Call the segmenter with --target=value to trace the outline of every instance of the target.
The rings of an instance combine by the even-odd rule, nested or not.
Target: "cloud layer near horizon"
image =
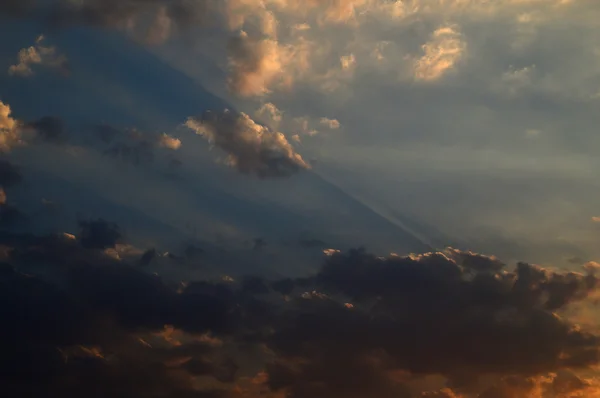
[[[76,235],[40,236],[2,232],[0,242],[5,249],[0,276],[0,308],[7,322],[1,333],[4,354],[0,361],[3,394],[20,397],[24,393],[75,396],[89,392],[145,397],[158,392],[167,396],[230,397],[284,396],[322,398],[339,395],[350,397],[542,397],[594,397],[598,392],[598,379],[585,375],[600,361],[600,338],[594,329],[583,328],[556,314],[573,306],[589,306],[598,294],[597,268],[589,265],[584,273],[552,271],[524,263],[510,270],[496,258],[452,249],[423,255],[378,257],[363,250],[331,251],[316,274],[302,279],[267,280],[253,276],[240,277],[240,281],[178,281],[145,273],[137,260],[144,252],[134,252],[122,260],[110,253],[122,237],[116,225],[100,220],[81,221],[81,231]]]

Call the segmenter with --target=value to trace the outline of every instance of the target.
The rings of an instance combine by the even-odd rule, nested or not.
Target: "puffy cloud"
[[[259,96],[269,93],[274,85],[289,86],[292,78],[289,69],[292,65],[294,54],[292,47],[282,46],[277,40],[266,38],[257,38],[249,36],[247,32],[241,31],[239,35],[231,39],[228,45],[231,74],[228,83],[230,90],[242,96]]]
[[[294,133],[291,139],[297,142],[301,142],[301,136],[314,136],[320,133],[319,128],[325,128],[331,130],[335,130],[341,128],[341,123],[336,119],[322,117],[317,119],[306,116],[299,116],[295,117],[288,112],[281,111],[273,102],[266,102],[254,113],[258,120],[274,130],[280,129]]]
[[[418,80],[423,80],[427,81],[439,79],[456,65],[459,60],[463,57],[466,50],[466,46],[456,26],[445,26],[437,29],[432,33],[431,40],[422,46],[424,55],[415,62],[415,78]]]
[[[284,309],[269,345],[278,356],[269,371],[269,384],[272,389],[285,391],[293,397],[323,397],[342,394],[359,397],[377,391],[376,396],[398,396],[401,386],[393,382],[389,372],[403,371],[412,376],[403,382],[409,387],[413,376],[442,374],[456,387],[422,396],[456,397],[476,397],[466,391],[476,391],[480,382],[493,375],[527,377],[570,369],[588,369],[599,361],[599,337],[559,317],[554,312],[594,295],[600,285],[593,274],[561,273],[522,263],[510,272],[496,258],[449,249],[447,253],[431,253],[406,257],[377,257],[358,249],[345,253],[331,250],[319,274],[313,278],[296,282],[296,288],[310,287],[318,291],[309,296],[314,299],[297,302],[298,308]],[[353,382],[340,382],[339,377]]]
[[[256,112],[256,116],[261,119],[265,120],[265,124],[269,126],[270,128],[275,129],[279,128],[279,126],[283,119],[283,112],[277,108],[275,104],[269,102],[262,105]]]
[[[169,149],[176,150],[180,148],[181,146],[181,140],[173,137],[165,133],[164,133],[159,136],[158,140],[158,144],[160,147],[164,147]]]
[[[20,124],[18,120],[14,119],[11,115],[11,109],[9,105],[0,101],[0,151],[6,151],[11,149],[12,147],[21,143]]]
[[[321,124],[325,126],[330,129],[334,130],[335,129],[339,129],[341,125],[339,121],[336,119],[331,119],[324,117],[323,116],[320,120],[320,124]]]
[[[35,45],[21,50],[18,55],[18,63],[10,66],[8,70],[9,75],[13,75],[17,76],[26,77],[33,75],[34,73],[32,66],[37,65],[58,69],[62,74],[69,74],[68,60],[64,54],[58,54],[56,48],[44,46],[45,37],[42,35],[36,39]]]
[[[228,154],[227,163],[244,174],[254,174],[261,178],[276,177],[287,177],[310,167],[302,158],[300,154],[296,153],[286,138],[282,133],[271,130],[257,123],[244,113],[237,113],[226,109],[224,112],[218,113],[207,112],[200,117],[192,117],[187,120],[186,126],[205,138],[213,145]]]

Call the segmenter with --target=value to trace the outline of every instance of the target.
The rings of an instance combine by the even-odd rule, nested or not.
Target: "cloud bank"
[[[78,237],[63,235],[38,236],[0,233],[0,244],[6,248],[0,274],[0,301],[6,324],[1,333],[4,354],[0,360],[3,393],[13,396],[26,393],[76,395],[88,391],[143,397],[152,393],[196,397],[253,397],[257,396],[326,397],[341,395],[349,397],[541,397],[591,397],[598,392],[599,379],[586,375],[600,361],[600,336],[556,314],[573,305],[589,304],[598,294],[599,282],[594,272],[558,272],[523,263],[510,270],[496,258],[453,249],[420,255],[379,257],[360,249],[347,252],[333,251],[316,274],[303,279],[266,280],[249,275],[236,282],[187,281],[183,284],[143,272],[138,266],[147,253],[134,254],[131,260],[120,260],[105,253],[122,238],[116,225],[102,220],[81,221]]]

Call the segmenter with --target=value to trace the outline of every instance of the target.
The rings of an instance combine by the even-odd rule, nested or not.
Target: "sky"
[[[1,331],[0,388],[7,397],[114,397],[469,398],[553,398],[600,397],[600,334],[597,317],[600,218],[599,139],[600,73],[600,3],[590,0],[0,0],[0,294],[0,316],[9,327]]]

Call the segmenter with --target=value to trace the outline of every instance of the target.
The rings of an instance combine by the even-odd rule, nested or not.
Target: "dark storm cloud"
[[[370,389],[384,384],[368,379],[360,386],[361,377],[377,370],[380,374],[393,370],[401,370],[416,374],[443,374],[459,386],[476,383],[479,377],[488,374],[538,375],[564,368],[585,368],[599,361],[598,336],[575,327],[552,313],[572,302],[582,300],[598,288],[598,279],[590,274],[556,273],[528,264],[521,264],[512,272],[501,270],[496,259],[450,249],[447,254],[435,253],[421,256],[380,258],[359,250],[331,255],[317,276],[303,283],[331,296],[316,292],[304,295],[295,308],[286,310],[276,323],[270,345],[279,355],[269,382],[273,389],[288,389],[293,397],[362,396]],[[342,379],[353,381],[351,392],[338,389]],[[397,386],[391,384],[382,396],[393,395]],[[343,305],[345,300],[350,301],[354,306]]]
[[[217,380],[232,381],[238,367],[222,353],[216,353],[214,344],[198,341],[173,345],[166,342],[144,343],[139,337],[163,332],[164,325],[173,325],[178,329],[196,333],[212,332],[218,334],[235,331],[235,295],[228,287],[207,283],[191,283],[182,289],[169,286],[156,276],[143,273],[96,250],[86,248],[84,239],[80,242],[68,236],[41,236],[0,233],[0,245],[10,247],[8,263],[3,263],[0,275],[0,313],[3,323],[0,334],[0,394],[11,397],[38,396],[114,396],[143,397],[155,394],[169,396],[210,397],[222,395],[217,391],[196,391],[192,384],[192,375],[214,376]],[[86,225],[97,235],[110,235],[105,223],[91,222]],[[102,239],[96,247],[107,246],[109,239]],[[24,266],[31,272],[26,275],[18,271]]]
[[[265,347],[270,353],[264,387],[274,392],[286,391],[290,398],[361,397],[365,396],[410,398],[408,383],[413,376],[440,374],[450,378],[449,389],[423,396],[446,396],[474,391],[482,397],[502,397],[540,384],[539,376],[557,371],[559,375],[543,382],[546,389],[566,391],[588,388],[587,382],[564,372],[568,369],[586,368],[598,363],[598,337],[552,314],[571,303],[584,300],[598,289],[598,280],[595,275],[548,271],[526,263],[508,271],[496,258],[454,250],[417,256],[380,258],[360,249],[328,256],[320,271],[310,278],[269,281],[257,276],[241,277],[241,284],[198,281],[172,285],[156,275],[146,273],[137,265],[148,265],[156,253],[152,249],[128,261],[118,261],[98,249],[114,246],[121,237],[118,226],[99,220],[82,222],[81,237],[0,234],[0,246],[10,248],[0,276],[0,310],[6,325],[0,329],[2,347],[7,354],[0,359],[2,383],[14,392],[79,394],[90,391],[136,397],[157,391],[175,396],[201,396],[220,392],[194,392],[190,382],[194,376],[208,376],[226,384],[235,382],[240,363],[218,344],[197,340],[163,346],[143,336],[162,334],[165,325],[196,336],[208,333],[239,345]],[[503,376],[497,384],[475,391],[478,379],[489,374]],[[397,371],[410,377],[394,377]],[[26,266],[29,276],[19,273]]]

